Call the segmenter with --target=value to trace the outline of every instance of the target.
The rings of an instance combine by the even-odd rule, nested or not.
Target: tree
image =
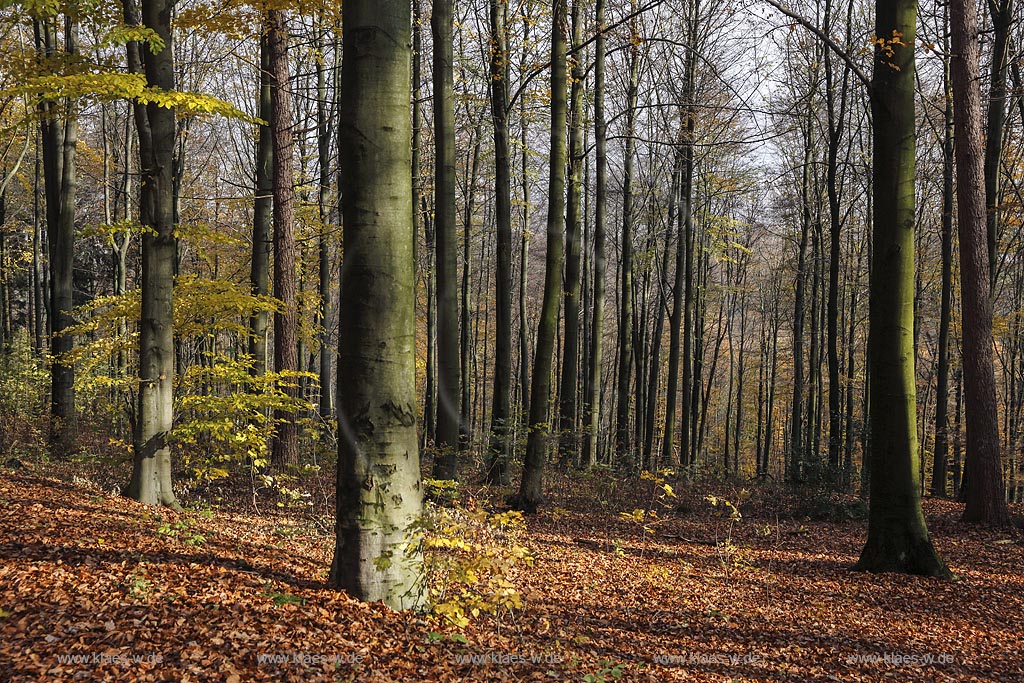
[[[583,103],[584,71],[581,54],[574,54],[571,63],[571,82],[568,106],[569,133],[568,146],[568,180],[566,212],[566,246],[564,276],[564,318],[563,349],[559,392],[559,442],[562,462],[574,462],[578,456],[577,405],[580,323],[581,263],[581,238],[582,228],[581,205],[583,155]],[[573,0],[571,22],[572,44],[574,51],[582,46],[582,0]]]
[[[331,382],[332,374],[332,362],[328,328],[331,315],[331,246],[329,240],[331,225],[329,201],[331,173],[330,154],[330,144],[332,133],[332,123],[329,119],[326,77],[326,59],[324,37],[326,30],[319,26],[317,37],[317,49],[319,53],[317,60],[317,138],[319,169],[318,210],[320,224],[318,234],[318,291],[320,302],[316,317],[320,327],[318,368],[319,380],[319,414],[322,419],[328,419],[334,414]]]
[[[425,600],[422,553],[411,531],[422,509],[416,424],[413,237],[412,224],[410,61],[411,21],[409,3],[395,0],[349,0],[342,9],[345,34],[339,113],[339,133],[343,196],[344,254],[339,303],[346,330],[340,339],[338,369],[338,452],[336,546],[330,577],[331,584],[365,601],[381,600],[396,609],[418,608]]]
[[[826,336],[829,391],[828,397],[829,427],[828,462],[834,476],[841,469],[842,419],[839,344],[842,336],[839,327],[839,314],[842,218],[840,169],[838,156],[844,132],[849,81],[849,69],[848,64],[842,71],[837,102],[832,50],[825,50],[825,60],[827,128],[827,158],[826,181],[829,209],[829,275],[826,311],[827,321],[827,332]],[[826,0],[825,11],[825,32],[831,34],[834,17],[831,0]],[[852,0],[847,17],[847,45],[852,31]]]
[[[533,511],[543,502],[542,487],[550,430],[549,415],[554,345],[558,324],[558,313],[564,252],[566,147],[567,95],[566,32],[568,28],[566,0],[554,0],[552,23],[551,56],[551,125],[547,228],[544,292],[536,342],[531,389],[528,437],[520,489],[513,501],[515,507],[525,511]]]
[[[66,358],[73,348],[73,336],[62,332],[74,322],[71,313],[74,307],[73,286],[76,182],[76,155],[78,131],[76,105],[72,97],[61,100],[42,98],[39,106],[46,202],[46,221],[49,252],[51,343],[51,354],[54,358],[51,368],[51,449],[59,457],[67,456],[73,450],[76,437],[75,380],[74,364]],[[40,17],[34,21],[37,49],[47,60],[74,59],[77,52],[74,21],[70,15],[64,16],[65,40],[63,51],[59,48],[55,24],[60,18],[56,15]]]
[[[684,300],[684,292],[687,287],[686,277],[691,274],[692,268],[687,268],[687,255],[693,249],[693,218],[691,205],[693,190],[695,115],[694,106],[696,67],[696,50],[698,1],[687,4],[691,15],[686,22],[688,43],[681,106],[681,113],[684,118],[681,143],[677,152],[682,163],[676,221],[679,226],[676,239],[675,266],[675,278],[672,294],[672,307],[670,317],[670,333],[665,424],[662,446],[662,462],[667,465],[673,462],[673,448],[680,361],[680,336],[682,331]],[[687,419],[688,413],[684,403],[681,448],[688,442],[684,438],[689,432]],[[680,460],[685,463],[688,455],[685,450],[680,452]],[[689,358],[684,356],[683,361],[689,368]],[[683,392],[688,393],[684,383]]]
[[[1005,140],[1008,56],[1010,41],[1010,33],[1014,20],[1013,0],[989,0],[987,4],[992,24],[991,54],[990,58],[988,106],[984,144],[984,182],[987,255],[990,281],[990,292],[995,292],[999,266],[998,244],[1001,225],[1000,206],[1002,199],[1000,178],[1003,172],[1001,165]],[[976,10],[972,9],[974,32],[965,37],[972,41],[977,41],[977,21]],[[981,73],[976,58],[972,75]],[[951,10],[951,28],[953,23]]]
[[[273,193],[273,147],[269,122],[272,115],[272,98],[268,38],[265,32],[260,38],[260,70],[257,109],[260,118],[264,123],[259,124],[255,166],[255,194],[253,208],[253,225],[250,275],[251,289],[254,296],[270,296],[269,273],[270,266]],[[267,368],[268,313],[261,308],[255,312],[250,321],[250,335],[249,352],[253,357],[255,374],[263,374]]]
[[[629,419],[631,403],[631,380],[633,364],[633,230],[634,226],[633,191],[633,174],[636,141],[635,136],[635,123],[639,85],[640,39],[635,18],[630,25],[630,49],[626,112],[626,135],[624,155],[621,251],[620,305],[618,327],[618,366],[616,432],[615,442],[616,456],[630,458],[632,450],[629,426]],[[631,10],[636,12],[636,0],[631,0]]]
[[[989,247],[986,235],[985,182],[980,92],[976,77],[979,65],[976,10],[974,4],[965,0],[951,0],[950,15],[952,53],[950,58],[951,80],[953,90],[959,249],[960,258],[964,388],[966,403],[966,447],[963,498],[965,502],[964,521],[1007,525],[1010,516],[1005,502],[999,445],[998,411],[993,361],[992,312]]]
[[[604,12],[605,8],[604,0],[597,0],[595,10],[596,25],[598,32],[595,49],[595,79],[594,102],[595,132],[595,211],[594,234],[593,310],[591,320],[589,363],[585,385],[584,411],[586,432],[582,464],[589,467],[597,464],[601,414],[601,372],[603,360],[603,333],[605,312],[606,224],[607,197],[606,193],[607,157],[607,124],[604,111],[606,46]]]
[[[801,215],[793,317],[793,368],[792,413],[790,420],[790,449],[786,479],[793,483],[801,481],[807,446],[803,442],[805,411],[803,404],[805,388],[804,347],[804,331],[806,311],[807,249],[812,220],[812,192],[811,185],[812,171],[811,167],[812,155],[811,134],[813,123],[812,116],[813,112],[809,107],[807,118],[801,122],[804,145],[804,153],[801,171]]]
[[[915,55],[916,0],[880,0],[876,3],[874,68],[870,91],[873,118],[873,175],[874,205],[872,248],[873,258],[870,285],[869,340],[871,459],[868,540],[854,569],[877,572],[890,571],[950,578],[950,573],[936,551],[927,530],[920,499],[913,340],[915,185]]]
[[[949,439],[948,399],[949,379],[949,358],[952,286],[954,182],[954,125],[953,96],[950,80],[950,60],[946,57],[943,61],[943,93],[944,97],[943,124],[943,187],[941,233],[941,281],[940,314],[936,368],[937,376],[935,406],[935,435],[931,495],[945,498],[947,494]],[[944,53],[949,54],[948,5],[946,5],[943,38]]]
[[[139,384],[135,426],[133,471],[125,494],[139,502],[180,508],[172,489],[170,448],[166,440],[173,423],[173,404],[174,374],[173,300],[176,247],[174,232],[174,157],[176,126],[174,109],[154,102],[144,105],[135,102],[134,111],[139,143],[141,181],[140,222],[147,227],[142,238],[141,312],[139,346]],[[174,90],[174,57],[171,26],[172,0],[141,0],[141,25],[153,32],[161,41],[159,46],[150,45],[148,54],[137,42],[128,45],[129,70],[137,73],[143,68],[148,84],[165,92]],[[138,25],[131,0],[124,0],[126,24]]]
[[[491,420],[490,458],[487,475],[488,482],[494,484],[508,484],[508,460],[510,455],[512,368],[512,232],[511,179],[508,113],[508,50],[506,30],[507,4],[501,0],[490,0],[490,35],[491,43],[489,64],[491,109],[495,152],[495,203],[496,249],[495,298],[496,333]]]
[[[453,58],[452,28],[453,24],[453,0],[434,0],[431,21],[433,41],[433,105],[435,148],[435,174],[434,231],[436,254],[436,264],[438,391],[436,431],[437,458],[433,477],[440,479],[455,479],[457,466],[457,452],[460,440],[461,398],[461,377],[458,300],[457,295],[457,249],[455,196],[456,188]]]
[[[282,306],[274,315],[274,371],[282,375],[284,393],[293,399],[299,395],[297,381],[286,374],[298,370],[296,247],[294,216],[292,105],[289,86],[288,43],[289,39],[287,13],[283,10],[269,10],[267,18],[268,63],[272,84],[270,130],[272,157],[274,277],[274,293]],[[298,463],[298,431],[294,413],[285,409],[276,411],[277,430],[272,449],[272,462],[278,466]]]

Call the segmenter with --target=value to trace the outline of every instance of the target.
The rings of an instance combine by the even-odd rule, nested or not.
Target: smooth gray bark
[[[331,584],[365,601],[381,600],[395,609],[420,609],[426,600],[422,553],[413,525],[420,519],[422,503],[416,423],[413,227],[412,221],[410,67],[411,21],[409,3],[394,0],[348,0],[343,9],[345,35],[339,115],[342,181],[346,190],[342,198],[344,255],[339,303],[346,330],[339,343],[338,382],[339,444],[337,482],[336,547],[330,575]]]

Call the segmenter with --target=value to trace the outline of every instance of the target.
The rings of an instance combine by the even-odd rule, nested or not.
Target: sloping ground
[[[535,567],[519,574],[526,607],[498,621],[488,616],[440,640],[430,619],[360,603],[324,586],[334,542],[326,533],[285,514],[256,515],[220,510],[174,514],[32,472],[0,470],[0,681],[270,681],[599,680],[674,681],[1023,681],[1024,550],[1013,533],[973,529],[956,523],[957,505],[928,501],[927,511],[936,542],[959,579],[953,582],[892,575],[868,575],[848,572],[863,542],[864,522],[818,523],[774,519],[769,506],[734,526],[728,546],[730,522],[709,515],[692,492],[692,511],[653,525],[650,533],[617,513],[642,506],[649,489],[633,483],[627,493],[603,496],[592,483],[558,479],[550,507],[528,520]]]

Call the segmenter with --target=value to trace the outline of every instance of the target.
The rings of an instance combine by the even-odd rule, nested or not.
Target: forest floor
[[[647,526],[620,513],[667,501],[649,481],[553,474],[546,508],[527,518],[526,543],[536,562],[515,575],[525,606],[499,617],[485,614],[461,629],[443,628],[429,616],[393,612],[379,604],[364,604],[325,586],[334,546],[327,516],[253,496],[245,482],[208,495],[208,504],[180,514],[143,506],[113,494],[112,484],[65,466],[0,463],[0,680],[25,681],[492,681],[1024,681],[1024,546],[1018,531],[974,528],[958,523],[959,505],[927,499],[925,508],[934,541],[957,577],[955,581],[849,572],[864,542],[866,525],[856,501],[761,487],[739,506],[741,522],[717,516],[705,495],[740,501],[739,485],[707,484],[688,486]],[[478,500],[501,500],[497,494],[477,489]]]

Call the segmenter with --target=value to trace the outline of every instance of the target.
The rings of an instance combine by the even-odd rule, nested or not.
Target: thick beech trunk
[[[141,310],[139,349],[139,384],[134,441],[133,475],[124,493],[139,502],[179,508],[172,489],[170,448],[166,439],[173,425],[173,387],[175,372],[175,352],[173,336],[173,297],[176,245],[174,234],[174,157],[176,126],[174,109],[151,104],[134,106],[139,142],[141,182],[140,221],[146,228],[142,237]],[[163,39],[163,48],[156,53],[148,52],[143,62],[148,84],[167,91],[174,90],[174,65],[171,26],[171,0],[143,0],[141,7],[141,24]],[[129,66],[134,72],[140,65],[139,54],[143,48],[132,43],[129,47]],[[136,23],[134,10],[125,2],[126,16],[130,25]]]
[[[921,507],[919,485],[913,340],[915,185],[915,54],[916,0],[879,0],[876,6],[876,36],[895,36],[875,48],[874,71],[871,86],[871,101],[874,120],[873,155],[874,204],[869,337],[870,409],[870,501],[868,538],[855,569],[877,572],[890,571],[944,577],[951,576],[932,544]]]
[[[411,25],[409,3],[394,0],[350,0],[344,6],[345,39],[339,118],[343,185],[344,262],[339,302],[345,329],[339,345],[338,380],[339,450],[338,455],[336,544],[330,583],[365,601],[382,601],[396,609],[421,608],[426,598],[421,550],[412,527],[420,520],[422,505],[416,425],[415,348],[411,159],[410,58]]]

